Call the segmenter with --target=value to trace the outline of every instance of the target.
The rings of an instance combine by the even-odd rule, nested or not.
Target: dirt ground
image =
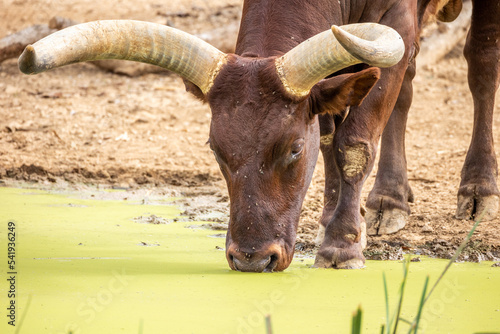
[[[73,65],[36,76],[25,76],[18,71],[16,59],[0,63],[0,183],[7,185],[31,184],[42,188],[62,188],[84,191],[89,188],[102,187],[124,188],[132,192],[148,190],[148,194],[186,196],[179,204],[185,206],[188,219],[204,218],[226,223],[228,212],[228,197],[224,182],[207,144],[210,119],[210,109],[187,93],[180,78],[169,73],[149,74],[134,78],[108,73],[88,64]],[[403,253],[410,252],[448,258],[470,229],[474,222],[455,219],[456,193],[460,180],[460,173],[472,131],[472,101],[467,84],[467,67],[461,51],[463,44],[456,47],[445,59],[420,71],[414,81],[415,93],[408,124],[406,144],[409,176],[415,197],[409,222],[404,230],[390,236],[370,238],[366,256],[376,259],[400,258]],[[55,14],[81,22],[99,19],[136,19],[171,25],[191,33],[197,33],[224,26],[238,18],[242,1],[218,0],[140,1],[117,1],[63,0],[59,1],[3,0],[0,4],[0,38],[30,25],[48,22]],[[298,251],[311,252],[321,210],[324,175],[321,156],[303,209],[297,244]],[[481,223],[463,259],[473,261],[500,259],[500,234],[497,220]],[[497,117],[493,126],[496,143],[500,142],[500,121]],[[364,200],[373,183],[375,170],[365,185]],[[496,107],[500,108],[499,93]]]

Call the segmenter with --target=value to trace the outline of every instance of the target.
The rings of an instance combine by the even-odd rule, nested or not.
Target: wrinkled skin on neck
[[[319,149],[319,129],[317,117],[312,113],[310,100],[295,101],[286,95],[274,70],[274,58],[245,58],[233,55],[218,77],[207,99],[212,111],[212,118],[209,143],[227,183],[230,200],[230,219],[226,242],[226,254],[230,267],[235,270],[248,271],[280,271],[288,268],[293,256],[296,233],[302,203],[311,180]]]

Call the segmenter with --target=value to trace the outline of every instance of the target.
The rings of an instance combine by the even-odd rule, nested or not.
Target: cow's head
[[[260,272],[286,269],[292,260],[297,227],[301,206],[312,176],[319,149],[319,130],[316,114],[325,112],[340,113],[349,105],[359,105],[378,78],[379,70],[375,68],[325,79],[328,75],[353,64],[362,62],[378,66],[390,66],[398,62],[405,50],[399,35],[389,28],[375,24],[347,26],[344,30],[335,27],[304,42],[280,57],[244,57],[232,54],[227,55],[192,36],[169,27],[134,21],[99,21],[69,28],[52,35],[25,50],[19,61],[21,71],[32,74],[74,62],[101,59],[127,59],[157,64],[181,75],[189,82],[188,88],[209,103],[212,113],[209,143],[227,183],[230,200],[230,219],[226,242],[226,254],[230,267],[235,270]]]
[[[226,242],[226,256],[231,269],[246,271],[262,271],[283,270],[288,267],[293,257],[296,233],[302,203],[311,179],[317,159],[319,147],[319,130],[316,113],[323,112],[340,113],[349,105],[358,105],[377,79],[379,70],[372,68],[359,74],[347,75],[325,80],[315,87],[310,94],[298,97],[288,94],[275,70],[275,58],[245,58],[232,55],[222,69],[207,97],[212,113],[209,143],[226,181],[230,199],[230,219]],[[328,106],[319,100],[328,100]]]

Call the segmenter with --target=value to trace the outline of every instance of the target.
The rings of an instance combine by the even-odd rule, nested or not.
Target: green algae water
[[[274,333],[350,333],[351,314],[360,304],[363,309],[362,333],[378,333],[385,320],[385,308],[382,273],[387,276],[391,309],[395,307],[398,289],[403,275],[402,262],[367,261],[366,269],[349,271],[311,269],[313,259],[296,258],[288,269],[282,273],[262,274],[240,273],[229,270],[223,249],[225,239],[214,237],[214,230],[186,228],[194,223],[172,222],[165,224],[146,224],[135,221],[136,217],[153,215],[167,219],[178,217],[181,211],[167,202],[145,205],[134,201],[79,199],[73,196],[28,189],[0,188],[0,267],[1,271],[0,294],[0,333],[15,333],[23,313],[27,313],[19,333],[265,333],[265,315],[270,314]],[[491,267],[491,263],[453,265],[425,307],[421,322],[424,333],[453,333],[500,332],[500,268]],[[446,260],[424,259],[420,262],[411,264],[402,313],[403,318],[412,320],[416,314],[425,278],[428,274],[432,285],[446,265]],[[15,298],[9,298],[8,237],[9,222],[13,223],[16,233],[15,248],[16,272]],[[15,327],[9,325],[9,305],[13,299],[16,306]],[[407,325],[399,324],[402,333],[407,331]]]

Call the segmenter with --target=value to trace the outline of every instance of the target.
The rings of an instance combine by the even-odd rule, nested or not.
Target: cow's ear
[[[439,21],[446,22],[452,22],[458,17],[461,12],[463,4],[461,0],[451,0],[447,1],[437,1],[436,8],[438,10],[436,17]],[[439,7],[444,6],[441,8]]]
[[[341,113],[349,106],[355,106],[360,105],[363,100],[367,95],[380,77],[380,69],[376,68],[369,68],[359,72],[340,75],[320,81],[315,87],[316,92],[313,93],[314,105],[314,113],[329,113],[335,115]]]

